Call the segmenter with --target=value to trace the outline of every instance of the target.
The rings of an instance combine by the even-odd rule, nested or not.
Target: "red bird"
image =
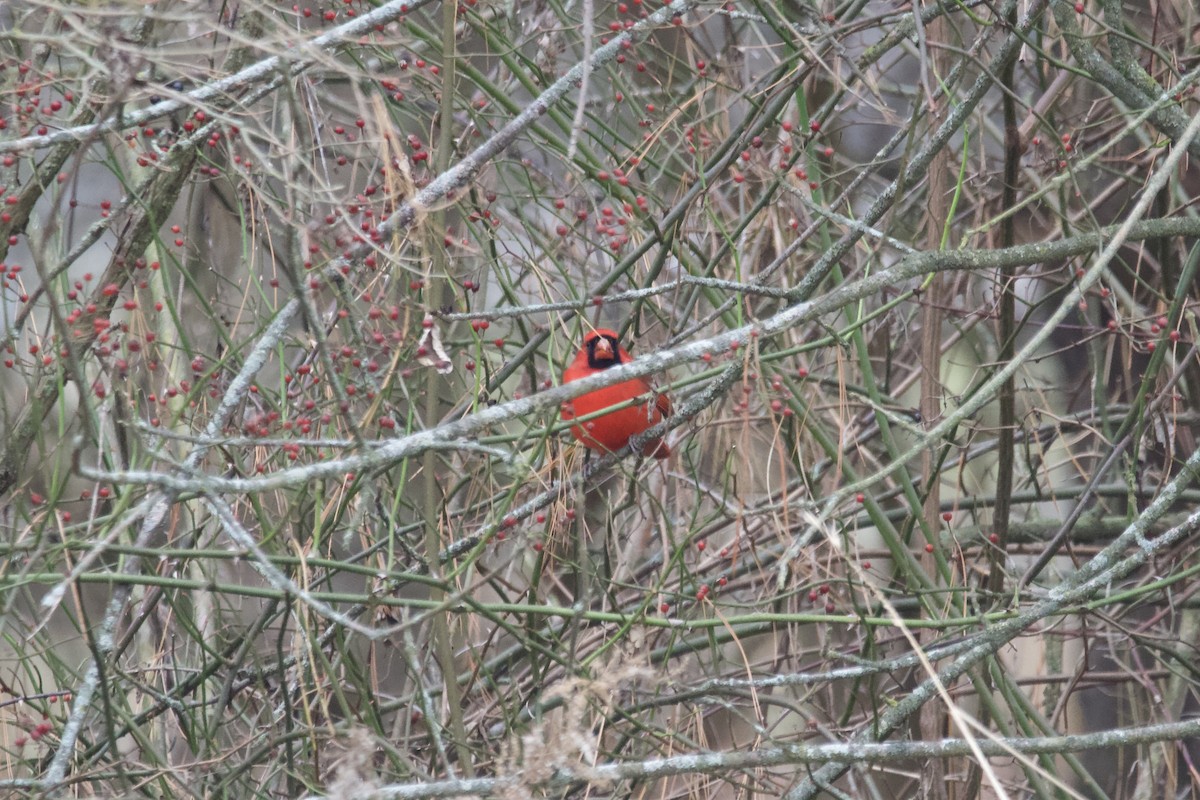
[[[570,429],[574,438],[589,448],[603,452],[615,452],[626,446],[630,438],[642,433],[671,414],[670,399],[664,394],[657,394],[646,380],[638,378],[587,393],[563,405],[560,417],[567,422],[637,398],[645,398],[641,403],[624,407],[575,425]],[[597,374],[606,369],[632,360],[630,354],[621,347],[616,333],[607,329],[598,329],[585,335],[583,346],[563,374],[564,383]],[[670,448],[659,437],[644,444],[643,454],[661,459],[669,456]]]

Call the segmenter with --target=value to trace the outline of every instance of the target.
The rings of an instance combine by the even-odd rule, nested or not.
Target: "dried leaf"
[[[448,374],[454,370],[451,360],[442,343],[440,331],[431,317],[426,317],[423,323],[424,332],[417,350],[417,362],[423,366],[434,367],[439,374]]]

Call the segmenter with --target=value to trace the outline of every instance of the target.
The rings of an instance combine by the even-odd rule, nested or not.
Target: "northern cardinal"
[[[664,394],[656,394],[646,379],[637,378],[587,393],[563,405],[560,417],[567,422],[637,398],[644,398],[642,402],[624,407],[572,426],[571,431],[574,438],[589,448],[603,452],[615,452],[626,446],[630,438],[645,431],[671,413],[670,399]],[[563,383],[597,374],[610,367],[632,361],[630,354],[621,347],[616,333],[607,329],[596,329],[585,336],[583,345],[563,374]],[[660,438],[654,438],[644,445],[642,454],[661,459],[669,456],[670,448]]]

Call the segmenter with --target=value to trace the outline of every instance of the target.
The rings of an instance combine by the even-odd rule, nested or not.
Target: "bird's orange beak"
[[[602,337],[596,340],[594,351],[596,359],[603,361],[613,360],[614,356],[612,346],[608,339]]]

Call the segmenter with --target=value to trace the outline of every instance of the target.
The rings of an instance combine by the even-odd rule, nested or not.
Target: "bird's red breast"
[[[565,422],[637,399],[641,402],[620,408],[573,426],[570,430],[574,438],[589,448],[605,452],[615,452],[626,446],[630,438],[642,433],[671,414],[670,399],[664,394],[657,394],[646,380],[638,378],[587,393],[563,405],[561,416]],[[598,329],[585,335],[583,346],[563,373],[563,383],[597,374],[608,368],[632,361],[631,355],[621,347],[616,333],[607,329]],[[665,458],[671,453],[668,445],[657,437],[643,446],[643,455]]]

